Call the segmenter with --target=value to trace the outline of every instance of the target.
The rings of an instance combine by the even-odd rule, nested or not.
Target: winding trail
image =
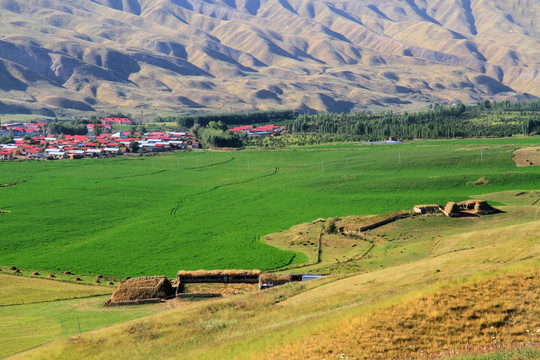
[[[190,170],[203,169],[224,164],[231,162],[235,160],[235,159],[234,155],[232,158],[224,161],[210,164],[201,166],[186,168],[182,170]]]
[[[145,176],[154,175],[170,171],[170,169],[163,169],[165,170],[161,170],[154,172],[150,173],[146,173],[140,174],[130,175],[115,177],[112,179],[120,179],[138,177]]]
[[[271,173],[263,175],[256,177],[254,177],[244,180],[230,183],[221,185],[217,185],[211,188],[210,190],[204,191],[187,196],[179,200],[176,206],[171,209],[170,216],[177,217],[178,210],[182,208],[186,200],[197,196],[209,193],[222,188],[238,185],[251,182],[260,179],[276,175],[279,173],[279,167],[275,167],[274,171]],[[227,161],[228,162],[234,160],[234,156],[232,159]],[[208,165],[211,166],[213,165]]]
[[[27,180],[20,180],[22,181],[13,182],[4,184],[0,184],[0,187],[8,187],[13,186],[27,182]]]

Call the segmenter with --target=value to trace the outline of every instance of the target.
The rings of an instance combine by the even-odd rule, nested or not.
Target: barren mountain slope
[[[299,110],[348,111],[369,107],[396,106],[412,107],[428,102],[470,102],[485,99],[522,99],[540,96],[540,9],[540,2],[532,0],[388,0],[131,0],[0,0],[0,113],[37,112],[49,114],[61,108],[88,110],[116,107],[165,109],[183,111],[205,108],[216,111],[280,108],[291,108]]]

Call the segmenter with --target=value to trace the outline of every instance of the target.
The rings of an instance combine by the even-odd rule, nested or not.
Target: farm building
[[[129,279],[123,283],[121,283],[116,291],[112,295],[111,302],[123,302],[162,298],[166,298],[175,294],[172,286],[168,279],[164,276],[151,276],[149,277],[142,277]]]
[[[177,293],[184,292],[184,284],[205,283],[258,283],[261,272],[260,270],[214,270],[210,271],[202,270],[196,271],[179,271],[177,275]]]
[[[4,151],[0,151],[0,160],[11,160],[13,159],[13,155],[11,150],[2,150]]]
[[[435,213],[439,211],[439,205],[435,204],[428,204],[424,205],[416,205],[413,207],[413,211],[417,214],[428,214]]]
[[[468,200],[458,203],[453,202],[449,202],[444,206],[439,206],[438,208],[445,216],[450,217],[459,217],[466,216],[485,215],[492,214],[500,212],[499,210],[492,207],[487,201],[481,200]],[[418,206],[415,206],[415,213]]]
[[[457,204],[461,211],[469,212],[473,214],[483,215],[492,214],[498,211],[490,205],[489,205],[487,201],[481,200],[466,200],[468,201],[461,202]]]

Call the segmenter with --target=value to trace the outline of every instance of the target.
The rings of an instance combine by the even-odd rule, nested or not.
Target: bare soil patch
[[[531,146],[533,147],[528,147],[517,149],[514,153],[513,161],[514,161],[517,167],[532,166],[536,166],[540,165],[540,146]]]

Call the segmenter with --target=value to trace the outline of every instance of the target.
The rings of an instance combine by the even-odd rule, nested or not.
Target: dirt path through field
[[[533,146],[517,149],[514,153],[513,161],[514,161],[517,167],[532,166],[536,166],[540,165],[540,146]]]

